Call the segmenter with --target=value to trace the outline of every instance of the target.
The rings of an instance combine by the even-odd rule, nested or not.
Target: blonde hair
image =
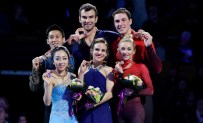
[[[120,43],[125,42],[131,42],[133,45],[134,50],[137,50],[135,49],[136,45],[134,42],[135,41],[131,38],[127,37],[124,36],[120,41],[118,44],[118,48],[120,44]]]

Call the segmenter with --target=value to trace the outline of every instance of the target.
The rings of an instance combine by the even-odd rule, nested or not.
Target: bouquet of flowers
[[[127,101],[128,97],[132,96],[136,96],[137,95],[139,91],[143,89],[143,81],[138,77],[134,75],[130,75],[130,74],[120,80],[121,84],[125,87],[119,94],[118,97],[119,95],[119,101],[118,106],[117,113],[118,115]]]
[[[100,88],[96,87],[95,89],[94,87],[90,85],[90,87],[89,85],[85,93],[88,98],[90,102],[95,103],[99,103],[102,99],[104,95],[100,90]]]
[[[129,75],[131,74],[128,75],[123,79],[120,81],[123,86],[129,88],[131,88],[137,91],[144,89],[143,88],[143,81],[138,77],[134,75]]]
[[[84,89],[84,85],[83,82],[79,79],[76,78],[72,80],[71,81],[70,85],[68,85],[68,88],[72,91],[78,93],[76,92],[80,92],[84,91],[85,87]]]

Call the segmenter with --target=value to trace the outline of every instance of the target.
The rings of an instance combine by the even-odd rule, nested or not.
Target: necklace
[[[94,68],[92,67],[94,69],[100,70],[101,69],[105,66],[102,65],[100,65]]]
[[[100,70],[107,65],[104,64],[101,64],[96,67],[94,67],[93,61],[90,65],[91,68],[93,69]]]
[[[67,84],[67,86],[70,82],[69,81],[69,77],[67,71],[66,71],[64,75],[60,75],[57,71],[54,71],[53,74],[54,74],[53,78],[58,79],[61,84],[62,83]],[[60,81],[61,79],[63,81]],[[59,80],[59,79],[60,79],[60,80]]]
[[[54,71],[55,75],[56,75],[61,78],[64,78],[67,74],[66,70],[64,75],[59,74],[57,71]]]

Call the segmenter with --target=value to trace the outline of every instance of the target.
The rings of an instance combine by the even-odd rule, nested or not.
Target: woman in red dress
[[[135,47],[135,43],[133,43],[133,39],[129,38],[122,38],[118,45],[118,52],[120,56],[121,60],[122,61],[117,62],[115,66],[115,77],[114,93],[114,97],[119,97],[116,104],[118,104],[117,107],[118,119],[118,123],[144,123],[145,115],[144,107],[141,101],[140,96],[142,96],[153,95],[154,91],[152,81],[150,76],[149,71],[145,64],[141,63],[137,63],[133,62],[133,56],[136,52]],[[124,87],[121,83],[121,80],[128,75],[134,75],[138,77],[142,80],[144,85],[142,90],[138,91],[134,89]]]

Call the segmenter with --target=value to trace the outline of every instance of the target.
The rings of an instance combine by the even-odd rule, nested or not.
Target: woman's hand
[[[42,75],[42,79],[44,80],[45,87],[51,85],[51,72],[52,71],[48,70]]]
[[[116,61],[115,69],[117,72],[122,73],[123,73],[123,69],[121,65],[125,62],[122,61],[118,61],[117,63]]]
[[[79,69],[79,73],[83,73],[88,69],[86,68],[90,65],[90,61],[83,60],[81,64]]]

